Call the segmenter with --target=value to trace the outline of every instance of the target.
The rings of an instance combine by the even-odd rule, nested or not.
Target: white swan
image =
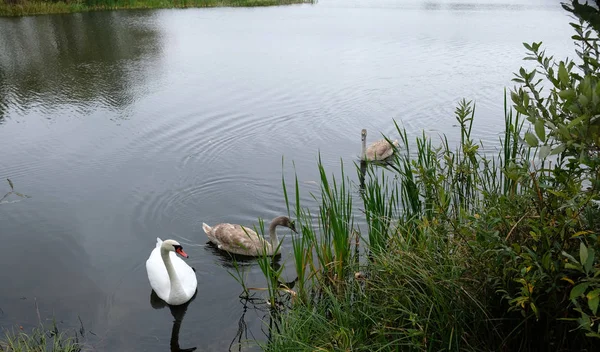
[[[165,240],[164,242],[159,238],[157,238],[157,244],[146,262],[147,275],[151,286],[159,298],[160,298],[170,305],[180,305],[185,303],[193,297],[197,287],[197,279],[194,270],[174,253],[176,253],[188,259],[188,255],[183,250],[181,245],[176,240]]]
[[[366,129],[362,129],[361,133],[362,147],[361,160],[377,161],[381,161],[391,157],[395,150],[399,145],[398,140],[394,140],[391,145],[386,139],[380,140],[372,143],[367,149],[366,144],[366,139],[367,133]]]
[[[287,227],[296,232],[294,222],[285,216],[280,216],[272,219],[269,229],[269,242],[268,242],[251,229],[247,227],[235,224],[225,223],[221,223],[211,227],[203,222],[203,229],[211,242],[215,244],[218,248],[231,253],[249,256],[259,256],[266,251],[266,255],[271,256],[276,255],[280,253],[279,242],[276,232],[276,226],[282,226]]]

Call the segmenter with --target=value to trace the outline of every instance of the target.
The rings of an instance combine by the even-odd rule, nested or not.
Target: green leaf
[[[535,130],[537,136],[541,142],[545,142],[546,138],[545,137],[545,128],[543,120],[539,119],[538,118],[535,122],[534,126]]]
[[[568,125],[568,127],[571,127],[576,125],[580,123],[584,120],[588,118],[587,114],[583,114],[572,120]]]
[[[580,261],[581,265],[585,265],[588,259],[588,250],[584,243],[582,241],[580,244],[580,249],[579,253],[580,257]]]
[[[559,92],[558,93],[559,97],[565,100],[572,98],[574,98],[576,95],[573,89],[568,88]]]
[[[561,254],[573,262],[577,263],[576,259],[571,255],[564,251],[562,251]]]
[[[558,76],[558,77],[563,85],[567,86],[569,83],[569,76],[568,72],[565,67],[564,62],[561,61],[559,65]]]
[[[526,132],[524,138],[528,145],[532,147],[537,147],[539,143],[537,138],[534,134],[530,132]]]
[[[530,235],[534,240],[535,241],[539,241],[540,236],[535,232],[534,231],[530,231],[529,233]]]
[[[582,312],[580,312],[581,314],[581,318],[578,319],[578,321],[581,327],[587,330],[590,330],[591,326],[591,321],[589,317],[586,313]]]
[[[539,150],[539,157],[540,159],[544,159],[550,154],[551,148],[549,145],[543,145],[545,146],[541,146]]]
[[[589,100],[586,95],[581,94],[578,98],[579,103],[583,106],[584,106],[588,105],[589,101]]]
[[[581,114],[582,112],[582,111],[579,105],[575,103],[574,103],[566,106],[566,109],[571,112],[575,114]]]
[[[524,93],[523,96],[523,106],[526,108],[530,107],[529,106],[529,101],[530,99],[528,94],[526,93]]]
[[[527,110],[523,107],[518,105],[515,105],[514,107],[516,111],[520,113],[525,116],[527,116],[529,115]]]
[[[568,129],[565,125],[561,124],[559,124],[558,129],[559,132],[563,138],[567,138],[567,139],[571,137],[570,133]]]
[[[549,252],[545,254],[544,255],[542,258],[542,265],[544,269],[548,270],[550,269],[551,257],[551,253]]]
[[[536,316],[536,320],[540,319],[539,318],[539,315],[538,310],[536,306],[532,301],[530,304],[530,306],[532,310],[535,314]]]
[[[589,273],[592,268],[594,261],[595,257],[595,253],[593,249],[594,248],[589,248],[588,251],[588,256],[586,261],[584,265],[584,270],[585,268],[586,273]]]
[[[588,300],[588,305],[590,309],[593,313],[595,315],[597,314],[598,304],[600,303],[600,299],[599,295],[600,293],[600,289],[595,289],[587,294],[586,296]]]
[[[511,99],[515,105],[521,105],[519,104],[521,101],[520,96],[515,92],[511,92]]]
[[[581,283],[573,287],[570,293],[570,300],[573,300],[579,297],[585,292],[589,285],[589,283],[585,282],[586,283]]]
[[[550,154],[550,155],[554,155],[562,153],[566,149],[566,145],[565,144],[561,144],[555,148],[553,148]]]
[[[513,243],[512,246],[513,250],[518,254],[520,254],[521,250],[521,246],[519,244],[515,243]]]

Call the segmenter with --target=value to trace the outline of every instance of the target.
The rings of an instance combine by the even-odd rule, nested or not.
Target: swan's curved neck
[[[170,296],[173,296],[174,292],[176,294],[183,293],[183,289],[178,276],[174,267],[173,266],[170,256],[170,251],[165,249],[161,248],[161,256],[166,268],[169,277],[170,285]]]
[[[273,251],[276,251],[278,246],[279,246],[279,242],[276,231],[276,227],[280,224],[276,221],[272,221],[269,228],[269,233],[270,241],[272,248]]]

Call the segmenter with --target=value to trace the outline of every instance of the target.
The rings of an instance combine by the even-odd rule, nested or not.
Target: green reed
[[[245,297],[249,297],[249,290],[246,283],[247,281],[247,275],[245,271],[241,269],[240,265],[236,258],[232,256],[231,261],[233,267],[233,271],[227,270],[228,274],[241,286],[243,291],[240,296]]]
[[[306,295],[307,291],[306,286],[307,274],[310,270],[313,274],[316,270],[313,266],[311,271],[311,264],[313,264],[313,254],[314,244],[316,240],[316,236],[312,229],[312,217],[309,210],[301,207],[300,200],[300,191],[298,179],[295,176],[294,188],[295,200],[296,228],[299,235],[291,237],[294,259],[295,270],[297,275],[297,290],[300,300],[306,301],[307,297]],[[288,215],[291,216],[289,207],[290,203],[288,195],[286,182],[284,177],[282,177],[282,185],[286,206],[288,210]],[[311,279],[316,278],[312,274]],[[283,166],[283,158],[282,160],[282,168]]]
[[[351,253],[351,239],[353,234],[354,226],[354,217],[352,211],[352,194],[349,188],[342,163],[340,181],[333,174],[330,181],[319,156],[318,166],[320,175],[321,187],[321,204],[319,208],[319,227],[321,232],[319,237],[317,255],[321,263],[323,274],[333,282],[344,279],[346,275]]]
[[[408,132],[394,121],[402,146],[386,163],[364,162],[355,165],[359,182],[355,183],[345,172],[344,163],[335,175],[327,171],[319,157],[317,164],[320,188],[312,194],[314,201],[301,205],[301,188],[296,177],[291,188],[282,176],[284,198],[289,215],[296,220],[297,234],[291,235],[292,254],[275,272],[267,268],[267,262],[259,262],[268,282],[271,304],[280,308],[272,318],[279,323],[265,349],[386,351],[407,350],[485,350],[531,342],[522,331],[531,315],[525,315],[522,322],[511,313],[520,302],[539,309],[530,292],[543,277],[543,287],[554,287],[550,276],[537,272],[561,266],[558,260],[551,265],[547,260],[560,244],[542,244],[540,234],[561,231],[549,217],[563,211],[564,207],[557,199],[562,195],[552,191],[555,183],[544,163],[538,171],[532,164],[537,151],[523,142],[524,122],[519,113],[514,113],[505,100],[505,131],[499,138],[499,147],[488,149],[473,137],[475,105],[465,100],[459,102],[454,114],[458,126],[456,142],[452,143],[445,135],[433,138],[423,133],[409,139]],[[286,265],[291,265],[297,277],[296,286],[282,288],[279,279]],[[589,224],[595,224],[593,212],[584,209],[580,212]],[[573,209],[582,209],[588,197],[573,202]],[[550,254],[538,258],[536,252],[547,247]],[[524,275],[533,282],[515,281],[514,276]],[[568,226],[576,226],[572,211],[567,219]],[[292,295],[291,305],[277,304]],[[523,239],[532,243],[530,248],[521,244]],[[524,325],[512,326],[515,321]],[[559,297],[552,293],[545,297]]]
[[[394,350],[399,346],[417,350],[442,348],[474,350],[491,341],[498,342],[498,331],[483,302],[480,280],[463,276],[473,251],[471,243],[473,234],[467,226],[487,204],[486,194],[510,190],[514,183],[522,181],[523,167],[529,163],[530,151],[521,142],[522,121],[507,108],[505,112],[506,130],[500,141],[502,146],[498,155],[485,151],[482,143],[472,140],[475,105],[464,100],[458,104],[455,114],[461,139],[452,147],[445,135],[437,145],[424,133],[409,141],[407,131],[394,122],[403,147],[385,164],[366,163],[357,168],[361,186],[359,190],[354,189],[342,166],[339,177],[328,175],[319,157],[320,193],[313,196],[319,206],[316,213],[300,203],[300,188],[296,177],[294,185],[295,200],[290,197],[286,183],[282,177],[285,201],[288,211],[296,217],[299,234],[292,237],[293,259],[299,285],[294,288],[300,299],[282,319],[281,331],[267,348],[278,351],[294,344],[310,349]],[[363,205],[367,227],[364,235],[354,221],[353,201],[358,193]],[[361,239],[371,259],[361,264],[359,246]],[[515,181],[511,171],[518,165],[519,180]],[[468,342],[464,340],[465,334],[472,335],[484,333]],[[313,342],[311,336],[322,336]]]
[[[396,219],[398,215],[399,199],[399,191],[398,184],[390,182],[383,169],[378,175],[377,170],[371,167],[366,170],[369,180],[362,193],[362,197],[364,206],[368,229],[368,241],[369,249],[375,252],[385,251],[387,247],[388,238],[390,234],[395,232]]]

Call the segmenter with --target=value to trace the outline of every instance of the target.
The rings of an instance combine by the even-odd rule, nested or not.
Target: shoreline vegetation
[[[32,15],[55,14],[126,9],[151,9],[174,8],[195,8],[218,7],[257,7],[315,3],[315,0],[78,0],[54,1],[32,0],[0,0],[0,17],[28,16]]]
[[[265,322],[270,328],[269,340],[259,345],[268,351],[600,351],[600,47],[600,11],[589,6],[582,15],[576,6],[563,5],[569,11],[578,15],[579,23],[572,23],[576,59],[558,60],[546,52],[541,43],[523,43],[529,65],[516,71],[513,81],[516,85],[504,98],[505,128],[497,145],[485,145],[471,136],[476,105],[463,99],[455,110],[458,144],[451,145],[445,135],[408,137],[407,131],[395,124],[402,146],[387,165],[367,164],[355,165],[360,185],[348,178],[348,167],[331,174],[318,160],[320,190],[311,193],[317,204],[309,205],[300,202],[303,191],[298,180],[281,180],[289,216],[295,218],[298,235],[292,234],[283,241],[291,241],[291,253],[282,255],[282,263],[270,257],[257,258],[264,277],[264,284],[249,283],[235,265],[230,273],[242,288],[241,297],[266,299],[272,311]],[[365,217],[366,226],[358,226],[356,219]]]
[[[50,326],[40,326],[33,329],[28,333],[20,329],[6,330],[3,331],[4,336],[0,342],[0,352],[39,352],[43,351],[62,352],[82,352],[83,345],[79,343],[77,335],[70,332],[60,332],[55,322]]]

